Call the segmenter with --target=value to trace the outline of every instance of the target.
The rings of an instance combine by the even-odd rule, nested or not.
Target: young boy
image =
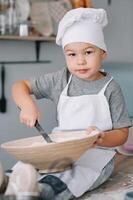
[[[54,130],[61,129],[65,130],[74,129],[85,129],[89,133],[96,129],[100,130],[101,137],[97,142],[97,147],[90,149],[74,164],[73,168],[65,171],[64,172],[42,177],[39,182],[42,183],[43,198],[62,199],[66,200],[83,195],[87,191],[89,191],[97,187],[107,180],[112,173],[114,166],[114,162],[115,150],[109,147],[115,147],[121,145],[126,141],[128,134],[128,129],[131,125],[120,86],[116,83],[111,75],[101,70],[101,64],[107,55],[107,49],[104,41],[103,28],[107,23],[107,18],[105,10],[101,9],[87,8],[78,8],[70,11],[64,16],[59,25],[56,41],[58,45],[62,46],[66,61],[67,67],[55,73],[45,74],[37,78],[33,78],[16,82],[13,87],[12,92],[14,100],[20,109],[20,121],[33,128],[36,120],[41,116],[31,95],[34,95],[37,99],[46,98],[54,101],[57,107],[57,113],[58,127]],[[74,172],[73,176],[71,176],[71,169]]]

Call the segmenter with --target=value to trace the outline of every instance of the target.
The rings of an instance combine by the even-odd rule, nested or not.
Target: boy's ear
[[[107,56],[108,55],[106,51],[103,51],[102,56],[103,61]]]

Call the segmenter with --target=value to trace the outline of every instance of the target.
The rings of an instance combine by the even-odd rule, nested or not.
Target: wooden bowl
[[[26,138],[21,139],[8,142],[2,144],[1,147],[7,151],[7,152],[16,157],[16,159],[20,160],[24,162],[32,164],[34,167],[42,171],[47,172],[51,172],[62,171],[66,168],[70,167],[74,161],[75,161],[87,150],[88,150],[96,140],[98,136],[96,133],[89,135],[84,131],[65,131],[63,132],[57,132],[50,134],[51,140],[52,138],[53,143],[46,143],[42,136],[38,136]]]

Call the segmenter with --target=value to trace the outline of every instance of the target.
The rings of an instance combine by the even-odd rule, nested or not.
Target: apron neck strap
[[[110,79],[104,86],[99,93],[100,94],[104,94],[107,87],[112,80],[113,78],[112,76]]]
[[[69,78],[68,82],[62,93],[63,95],[67,95],[69,85],[72,79],[72,73]]]

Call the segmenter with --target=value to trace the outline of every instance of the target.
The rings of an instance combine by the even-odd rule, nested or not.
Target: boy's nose
[[[86,64],[86,60],[85,60],[84,56],[78,56],[77,61],[78,66],[79,65],[83,65]]]

